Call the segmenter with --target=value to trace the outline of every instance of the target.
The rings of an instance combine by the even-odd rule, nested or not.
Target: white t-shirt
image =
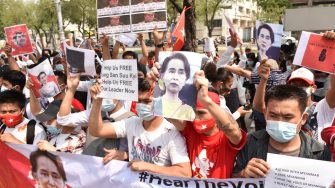
[[[328,103],[327,103],[326,99],[322,99],[316,106],[314,112],[313,111],[313,116],[316,116],[318,128],[318,141],[322,142],[320,143],[324,143],[324,142],[321,137],[321,133],[323,129],[331,126],[334,119],[335,113],[335,108],[330,108]]]
[[[13,128],[9,128],[7,127],[4,132],[5,133],[10,133],[16,138],[24,143],[26,143],[27,127],[29,120],[25,118],[24,119],[21,123],[17,125]],[[42,126],[37,122],[35,126],[35,135],[33,145],[36,145],[38,141],[42,140],[46,140],[46,134]]]
[[[113,123],[117,137],[120,138],[126,137],[128,141],[129,160],[138,159],[161,166],[170,166],[175,164],[188,162],[190,161],[188,155],[185,140],[179,132],[171,123],[164,119],[160,127],[153,131],[148,132],[144,128],[142,124],[144,120],[138,117],[134,116],[125,120]]]
[[[50,82],[48,82],[44,85],[42,87],[39,91],[42,96],[47,97],[53,97],[59,93],[60,91],[56,83],[52,81]]]

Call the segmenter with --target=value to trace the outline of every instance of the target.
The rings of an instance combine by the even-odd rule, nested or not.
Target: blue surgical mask
[[[59,71],[64,71],[64,66],[61,64],[56,64],[55,67],[56,70]]]
[[[55,136],[61,133],[61,128],[58,129],[56,126],[52,125],[48,125],[46,126],[47,128],[47,132],[48,132],[53,136]]]
[[[139,117],[146,121],[148,121],[152,120],[155,116],[154,117],[153,112],[152,105],[149,105],[141,103],[137,103],[136,107],[136,111],[137,111]]]
[[[252,61],[247,61],[247,63],[246,61],[247,65],[253,65],[255,63]]]
[[[116,103],[115,105],[112,99],[103,99],[102,106],[101,105],[101,110],[104,112],[109,112],[114,110],[116,106]]]
[[[297,124],[286,122],[279,121],[275,121],[267,120],[266,132],[270,135],[270,137],[276,141],[281,143],[285,143],[290,141],[296,136],[297,132],[296,127],[297,129]]]
[[[8,88],[2,85],[1,88],[1,90],[0,91],[3,92],[10,89],[8,89]]]

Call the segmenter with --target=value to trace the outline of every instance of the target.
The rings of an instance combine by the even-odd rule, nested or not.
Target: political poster
[[[40,98],[42,97],[46,98],[50,98],[55,96],[60,93],[60,89],[56,78],[53,72],[53,70],[49,62],[49,60],[46,60],[30,68],[28,66],[28,76],[34,86],[32,90],[36,98]]]
[[[278,188],[286,187],[309,188],[323,187],[326,188],[335,188],[335,162],[330,162],[318,160],[308,159],[298,157],[294,157],[282,155],[272,154],[268,153],[267,157],[267,161],[271,168],[265,179],[265,187]]]
[[[101,77],[102,82],[101,87],[102,85],[102,90],[98,97],[105,98],[133,101],[138,101],[138,81],[137,64],[137,60],[107,60],[102,64]]]
[[[69,72],[75,74],[80,73],[83,75],[87,75],[94,76],[96,75],[95,62],[95,52],[92,50],[77,48],[66,46],[66,54]]]
[[[22,187],[27,188],[42,187],[50,184],[54,187],[61,187],[89,188],[93,187],[106,188],[114,187],[121,188],[170,188],[174,187],[187,188],[206,188],[213,187],[217,188],[221,187],[230,188],[264,188],[264,179],[206,179],[184,178],[179,177],[165,176],[148,172],[141,172],[131,171],[127,162],[114,160],[110,161],[107,165],[103,165],[102,158],[85,155],[57,152],[39,151],[36,146],[20,144],[21,145],[11,144],[7,145],[0,141],[0,166],[0,187]],[[44,178],[44,174],[48,174],[48,178]]]
[[[279,24],[264,23],[264,22],[257,20],[256,23],[256,38],[258,49],[260,60],[268,59],[272,59],[277,61],[278,63],[280,55],[281,40],[283,32],[283,25]]]
[[[195,114],[194,110],[196,105],[197,94],[197,90],[193,84],[193,76],[195,72],[199,70],[202,62],[203,55],[201,54],[190,52],[160,52],[159,57],[159,62],[161,65],[160,74],[160,78],[156,84],[155,82],[154,94],[154,114],[158,116],[163,116],[168,118],[186,120],[191,121],[195,118]]]
[[[335,74],[335,44],[333,41],[325,39],[322,35],[303,31],[301,35],[297,50],[295,56],[293,64],[328,73]]]
[[[149,32],[153,31],[156,26],[157,26],[159,30],[167,30],[167,7],[166,0],[97,0],[97,9],[98,31],[99,35],[102,35],[102,33],[109,35],[116,35],[124,33]]]
[[[128,47],[132,47],[136,41],[137,39],[137,34],[131,33],[127,33],[125,34],[119,35],[115,37],[115,41],[116,40],[120,42],[123,44],[127,45]]]
[[[32,44],[30,40],[28,29],[26,25],[24,24],[20,25],[17,25],[9,27],[5,27],[4,29],[6,37],[6,41],[12,46],[12,55],[15,56],[20,55],[33,53],[33,49]]]

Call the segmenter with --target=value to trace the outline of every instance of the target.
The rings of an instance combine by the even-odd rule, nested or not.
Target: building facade
[[[242,0],[244,1],[229,2],[224,6],[225,8],[217,11],[213,21],[214,27],[212,34],[212,37],[217,38],[222,36],[227,37],[229,36],[229,26],[226,20],[224,14],[230,17],[237,32],[241,39],[245,42],[251,42],[253,38],[255,30],[255,24],[256,20],[257,8],[256,0]],[[208,36],[207,27],[203,21],[197,21],[197,39],[201,39]]]

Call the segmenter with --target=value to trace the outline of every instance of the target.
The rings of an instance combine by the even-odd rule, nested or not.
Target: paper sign
[[[267,161],[271,168],[269,174],[267,174],[265,181],[265,187],[278,188],[286,187],[305,188],[322,188],[320,187],[328,188],[335,180],[335,163],[333,162],[322,161],[289,156],[272,154],[268,153],[267,157]]]
[[[12,55],[15,56],[24,54],[28,54],[33,53],[32,43],[31,43],[27,26],[24,24],[22,25],[18,25],[4,28],[7,42],[12,46]]]
[[[103,62],[101,74],[102,84],[102,91],[98,97],[105,98],[133,101],[138,101],[138,81],[137,64],[137,60],[108,60]]]
[[[335,42],[332,40],[327,40],[321,35],[304,31],[301,36],[297,50],[294,59],[293,64],[313,69],[332,74],[335,74]]]
[[[201,54],[190,52],[160,52],[159,57],[159,63],[161,64],[160,75],[160,80],[156,83],[154,91],[154,114],[158,116],[163,116],[168,118],[185,120],[192,121],[195,117],[194,109],[196,105],[197,91],[193,84],[193,77],[195,72],[199,70],[202,62],[203,55]]]
[[[31,68],[28,68],[28,76],[34,85],[32,89],[34,94],[36,98],[40,98],[43,97],[48,98],[53,97],[59,93],[60,93],[60,91],[57,80],[53,72],[53,70],[49,62],[49,60],[46,60],[35,66]]]
[[[78,48],[74,48],[69,46],[66,46],[66,54],[68,66],[70,73],[80,73],[83,75],[87,75],[94,76],[96,75],[95,62],[95,52],[92,50]]]
[[[212,38],[205,38],[204,52],[214,52],[216,51],[214,43],[214,39]]]
[[[116,36],[115,40],[116,40],[130,47],[132,47],[137,39],[137,34],[129,33],[125,34],[124,34]]]
[[[282,39],[283,29],[283,25],[277,24],[264,23],[260,21],[256,21],[256,29],[257,27],[256,35],[256,39],[258,47],[259,55],[261,59],[259,60],[269,59],[273,59],[277,61],[278,62],[280,57],[281,37]]]
[[[98,28],[98,32],[100,35],[103,33],[110,35],[126,33],[147,32],[153,31],[156,26],[160,30],[167,30],[167,7],[166,0],[115,0],[111,1],[101,0],[97,0],[97,8]]]

